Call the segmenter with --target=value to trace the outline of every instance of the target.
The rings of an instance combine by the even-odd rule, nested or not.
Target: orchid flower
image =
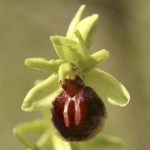
[[[83,89],[83,87],[90,87],[92,90],[100,100],[105,110],[103,103],[108,102],[114,105],[120,106],[122,107],[128,104],[130,97],[128,92],[124,86],[119,81],[109,74],[97,68],[100,63],[104,62],[108,57],[110,53],[106,50],[100,50],[96,52],[91,55],[89,53],[89,48],[91,47],[94,37],[95,32],[98,25],[98,19],[99,17],[96,13],[83,19],[81,17],[85,7],[85,5],[82,5],[77,12],[70,24],[67,32],[66,36],[59,36],[57,35],[49,37],[57,54],[60,59],[54,60],[47,60],[43,58],[29,58],[25,60],[25,65],[34,69],[48,71],[52,73],[49,77],[38,84],[31,89],[27,94],[23,102],[22,106],[22,110],[30,112],[31,111],[47,109],[51,109],[52,117],[56,114],[53,107],[55,107],[54,101],[60,96],[66,97],[69,95],[70,97],[65,99],[71,98],[77,95],[77,93]],[[29,147],[36,150],[40,149],[38,146],[32,143],[32,144],[19,133],[19,131],[22,132],[21,127],[15,128],[14,132],[22,142]],[[71,81],[76,81],[77,84],[77,90],[80,83],[82,85],[73,96],[68,92],[67,96],[62,94],[63,92],[66,93],[66,87],[67,82],[71,83],[71,88],[74,87],[74,82]],[[76,102],[76,97],[75,100],[75,107],[77,107],[75,111],[75,125],[82,123],[81,114],[82,109]],[[36,127],[42,126],[42,129],[48,129],[41,133],[46,134],[48,140],[50,137],[47,133],[53,130],[49,131],[48,126],[49,123],[40,121]],[[64,113],[64,123],[67,127],[66,128],[70,125],[70,120],[68,120],[69,114]],[[70,104],[71,106],[69,99],[64,105],[64,107],[67,111]],[[102,117],[105,121],[107,115],[104,110],[104,113]],[[62,139],[62,135],[58,132],[60,131],[56,127],[56,131]],[[55,127],[54,119],[51,120]],[[98,130],[92,130],[92,132],[96,132]],[[81,92],[78,97],[81,98]],[[66,140],[69,141],[69,138]],[[46,133],[43,132],[46,131]]]

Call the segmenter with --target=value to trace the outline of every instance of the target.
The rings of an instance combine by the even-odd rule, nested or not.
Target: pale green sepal
[[[98,22],[98,18],[99,18],[98,14],[94,14],[91,16],[89,16],[80,21],[77,27],[77,28],[80,32],[84,40],[85,44],[88,50],[92,44],[95,32],[97,28]]]
[[[80,7],[72,20],[68,28],[66,36],[68,38],[72,38],[74,30],[75,30],[79,22],[83,12],[85,8],[85,5],[84,5],[80,6]]]
[[[110,102],[111,104],[120,106],[124,106],[128,104],[130,97],[128,91],[126,89],[119,81],[109,74],[105,72],[98,69],[95,69],[90,72],[91,73],[85,74],[85,81],[86,85],[92,87],[96,92],[102,100],[106,101],[106,100]]]
[[[56,51],[56,52],[60,58],[61,59],[67,62],[71,62],[78,66],[78,63],[80,59],[81,61],[84,57],[84,53],[81,47],[76,41],[60,36],[51,36],[50,38]]]
[[[58,80],[58,75],[54,75],[54,74],[52,75],[48,78],[42,82],[35,86],[30,90],[26,96],[22,105],[22,109],[25,111],[32,111],[41,109],[48,108],[50,107],[53,100],[61,93],[62,89],[62,88],[59,87]]]
[[[35,120],[31,122],[22,123],[17,125],[16,127],[17,131],[21,133],[22,134],[39,134],[39,135],[44,133],[48,125],[47,124],[44,119],[38,119],[40,120]]]
[[[23,144],[29,148],[31,148],[33,150],[45,150],[41,148],[27,138],[25,138],[21,133],[20,135],[20,131],[19,133],[15,128],[13,131],[14,133],[17,137]]]
[[[92,54],[91,56],[96,60],[97,64],[99,64],[106,60],[109,56],[109,52],[105,50],[101,50],[99,51],[98,51]]]
[[[39,70],[51,71],[53,73],[57,74],[58,72],[59,67],[63,62],[64,61],[59,59],[57,60],[51,60],[49,61],[43,58],[29,58],[25,60],[25,65],[32,68]]]

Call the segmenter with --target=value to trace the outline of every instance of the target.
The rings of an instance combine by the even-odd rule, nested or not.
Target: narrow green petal
[[[22,123],[17,125],[16,127],[17,131],[18,131],[23,134],[40,134],[44,133],[47,128],[47,124],[46,123],[43,119],[38,119],[40,120],[35,120],[31,122]]]
[[[84,55],[88,55],[88,51],[86,47],[85,43],[79,30],[77,30],[74,32],[78,40],[78,42],[83,50],[84,54]]]
[[[85,73],[86,73],[92,70],[96,67],[97,67],[97,62],[92,56],[88,55],[80,61],[78,67]]]
[[[92,54],[91,56],[96,60],[97,64],[99,64],[106,60],[108,58],[109,54],[109,52],[105,50],[102,50],[98,51]]]
[[[66,36],[68,38],[72,38],[74,30],[75,30],[79,22],[83,12],[85,8],[85,5],[84,5],[80,6],[80,7],[72,20],[69,26]]]
[[[29,148],[31,148],[33,150],[44,150],[39,147],[34,143],[28,139],[26,138],[15,129],[13,131],[14,133],[17,137],[23,144]]]
[[[51,36],[50,38],[56,51],[56,52],[60,58],[61,59],[67,62],[71,62],[77,65],[78,67],[78,63],[80,59],[81,61],[84,57],[84,53],[81,47],[76,41],[60,36]]]
[[[106,101],[107,99],[111,104],[120,106],[124,106],[128,104],[130,97],[128,92],[124,86],[117,80],[112,76],[105,72],[97,69],[94,69],[94,70],[87,74],[85,74],[85,81],[86,85],[91,86],[102,99],[102,100]]]
[[[85,73],[86,73],[92,70],[98,66],[98,64],[102,63],[104,61],[108,58],[109,54],[108,51],[104,50],[99,50],[101,51],[96,52],[91,55],[88,55],[81,60],[80,61],[78,67]]]
[[[85,42],[86,47],[89,49],[92,44],[96,29],[97,29],[98,21],[99,16],[96,14],[91,15],[93,16],[89,16],[80,21],[77,28],[80,32]]]
[[[39,70],[51,71],[53,73],[57,74],[58,72],[59,67],[63,62],[64,61],[59,59],[57,60],[51,60],[49,61],[43,58],[29,58],[25,60],[25,65],[32,68]]]
[[[62,90],[63,89],[59,87],[58,82],[58,75],[51,75],[51,76],[31,89],[26,96],[22,105],[22,109],[25,111],[32,111],[45,108],[49,108],[50,107],[52,102]]]

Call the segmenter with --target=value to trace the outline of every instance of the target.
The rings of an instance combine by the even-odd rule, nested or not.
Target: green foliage
[[[32,150],[49,150],[53,149],[58,150],[60,149],[65,150],[71,150],[72,148],[70,142],[65,142],[61,140],[54,135],[54,131],[52,131],[51,126],[49,122],[49,112],[47,112],[47,107],[49,110],[53,101],[56,97],[62,90],[58,84],[58,80],[67,76],[71,79],[74,75],[85,76],[85,84],[93,88],[103,101],[107,101],[114,105],[123,106],[127,105],[129,101],[130,97],[128,92],[124,86],[116,79],[107,73],[96,68],[100,64],[108,58],[109,52],[105,50],[101,50],[90,55],[89,54],[88,50],[92,43],[97,26],[98,22],[98,15],[96,14],[87,17],[81,20],[82,13],[85,7],[86,6],[82,5],[77,12],[70,25],[68,29],[66,37],[58,36],[51,36],[50,39],[60,59],[56,60],[51,60],[49,61],[43,58],[30,58],[26,59],[25,64],[27,66],[38,70],[42,70],[49,71],[53,73],[50,77],[43,81],[38,84],[31,89],[26,96],[22,105],[22,109],[25,111],[43,110],[44,114],[44,119],[38,120],[31,122],[18,125],[14,130],[14,133],[22,143]],[[110,136],[103,135],[96,137],[95,142],[91,142],[91,146],[94,150],[99,143],[99,148],[104,147],[111,147],[115,146],[117,147],[121,145],[122,141],[118,138]],[[28,139],[23,136],[23,134],[29,134],[29,133],[33,134],[40,135],[40,139],[35,144]],[[80,69],[74,73],[73,68],[68,69],[67,65],[62,67],[63,64],[68,62],[76,65]],[[89,149],[87,141],[84,143],[78,143],[80,150],[85,149]]]

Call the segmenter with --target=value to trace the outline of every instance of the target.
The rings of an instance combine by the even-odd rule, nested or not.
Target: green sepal
[[[97,29],[98,23],[98,18],[99,18],[98,14],[94,14],[85,18],[79,22],[77,28],[80,32],[84,40],[85,44],[88,50],[91,46],[94,38],[94,37],[96,29]],[[73,39],[76,40],[76,38]]]
[[[73,35],[73,33],[77,27],[78,24],[81,18],[83,12],[85,8],[85,5],[84,5],[80,6],[80,7],[72,20],[68,28],[67,32],[66,37],[71,39]]]
[[[37,145],[31,141],[27,138],[25,137],[21,134],[19,133],[21,132],[19,132],[15,129],[14,128],[13,132],[22,143],[29,148],[31,148],[33,150],[45,150],[41,148]]]
[[[46,108],[50,108],[51,106],[52,101],[61,93],[62,89],[63,88],[59,87],[58,80],[58,75],[54,75],[54,74],[52,75],[48,78],[32,88],[27,94],[22,105],[22,109],[25,111],[32,111],[41,109]]]
[[[59,73],[58,72],[59,67],[63,62],[64,61],[59,59],[57,60],[51,60],[49,61],[43,58],[29,58],[25,60],[25,65],[32,68],[39,70],[49,71],[55,74]]]
[[[76,41],[69,39],[65,37],[59,36],[51,36],[50,38],[56,51],[56,52],[60,58],[61,59],[67,62],[71,62],[78,66],[79,62],[80,59],[81,61],[84,57],[84,53],[82,48],[81,47]]]
[[[109,74],[105,72],[98,69],[95,69],[90,72],[91,73],[85,74],[85,81],[86,85],[92,87],[100,97],[101,99],[105,101],[109,101],[111,104],[120,106],[124,106],[128,104],[130,97],[128,91],[126,89],[119,81]]]

